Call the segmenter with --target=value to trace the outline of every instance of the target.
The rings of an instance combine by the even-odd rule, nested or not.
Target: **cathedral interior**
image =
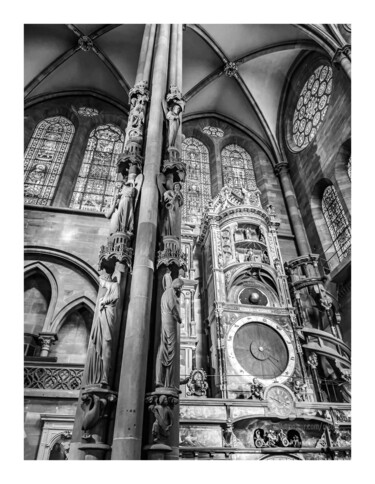
[[[351,456],[351,26],[347,24],[102,24],[26,24],[24,30],[24,243],[24,460],[349,460]]]

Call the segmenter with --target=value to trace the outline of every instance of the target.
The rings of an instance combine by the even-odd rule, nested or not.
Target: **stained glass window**
[[[184,203],[183,207],[182,222],[196,224],[200,223],[201,217],[207,206],[208,202],[211,198],[211,188],[210,171],[208,150],[205,145],[198,140],[192,137],[186,138],[182,144],[182,158],[186,165],[186,178],[183,187]]]
[[[75,129],[72,123],[64,117],[57,116],[48,118],[40,122],[37,126],[25,153],[24,164],[24,200],[26,204],[46,205],[50,205],[56,188],[67,153],[74,134]]]
[[[220,137],[220,138],[224,136],[224,132],[222,129],[215,127],[208,126],[204,127],[202,131],[212,137]]]
[[[347,165],[347,171],[350,181],[351,179],[351,167],[352,169],[351,162],[351,157],[350,155]]]
[[[226,146],[222,151],[221,154],[223,170],[223,179],[224,185],[230,187],[242,197],[241,188],[252,189],[256,189],[256,182],[251,157],[243,148],[234,144]]]
[[[293,115],[292,138],[293,139],[292,148],[296,151],[301,151],[309,145],[315,137],[322,124],[327,112],[332,90],[333,74],[332,67],[320,65],[314,72],[305,83],[300,95]]]
[[[324,191],[322,199],[322,210],[337,254],[340,261],[344,259],[350,253],[351,243],[351,235],[350,226],[336,192],[335,188],[332,186],[328,186]]]
[[[116,163],[118,157],[122,152],[124,141],[124,135],[119,127],[109,124],[98,127],[91,132],[86,149],[81,167],[70,204],[70,208],[91,211],[101,211],[110,203],[115,188],[115,184],[117,176]]]

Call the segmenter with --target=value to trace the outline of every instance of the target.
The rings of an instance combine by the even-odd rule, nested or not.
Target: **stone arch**
[[[51,332],[57,333],[58,339],[54,346],[51,348],[50,356],[56,356],[61,363],[78,363],[83,364],[85,360],[88,347],[94,314],[94,304],[87,297],[83,296],[73,300],[63,308],[58,315],[51,329]]]
[[[95,309],[95,303],[86,296],[78,296],[80,297],[75,296],[74,298],[71,298],[69,302],[60,310],[51,323],[47,331],[51,332],[58,333],[64,321],[69,314],[74,311],[79,309],[85,305],[94,315]]]
[[[35,262],[25,267],[24,274],[24,280],[25,280],[36,273],[42,274],[48,281],[50,285],[51,291],[51,295],[48,308],[42,330],[45,331],[48,326],[50,325],[53,318],[56,304],[58,297],[58,286],[55,275],[53,273],[47,266],[40,262]]]

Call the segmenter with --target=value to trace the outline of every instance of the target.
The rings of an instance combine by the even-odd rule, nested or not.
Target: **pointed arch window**
[[[223,172],[223,183],[241,194],[240,190],[241,188],[252,189],[256,189],[256,181],[252,161],[250,155],[241,147],[235,144],[230,144],[223,149],[221,153]]]
[[[182,222],[196,224],[200,222],[203,212],[208,203],[211,198],[211,183],[210,174],[209,155],[207,147],[201,142],[195,138],[191,137],[185,139],[182,145],[182,158],[186,165],[186,178],[183,186],[184,206],[183,204]]]
[[[38,124],[33,134],[30,142],[25,153],[24,162],[24,200],[26,204],[43,205],[50,205],[66,158],[67,153],[75,131],[73,124],[67,119],[61,116],[46,118]]]
[[[70,208],[89,211],[102,211],[111,200],[115,187],[115,183],[117,178],[116,163],[119,155],[122,153],[124,141],[124,134],[119,127],[111,124],[106,124],[95,128],[90,134],[84,157],[76,183],[70,204]]]
[[[334,187],[329,185],[323,192],[322,203],[322,211],[330,233],[339,261],[341,261],[350,254],[351,244],[351,235],[350,226]]]

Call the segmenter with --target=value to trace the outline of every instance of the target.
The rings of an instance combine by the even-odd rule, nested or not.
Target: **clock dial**
[[[283,339],[277,331],[265,324],[255,322],[246,324],[239,328],[234,337],[233,342],[234,355],[240,364],[250,375],[264,379],[271,379],[280,376],[285,370],[288,364],[288,349]]]
[[[287,389],[279,385],[274,385],[267,390],[265,398],[268,402],[270,410],[274,413],[280,416],[288,416],[291,412],[294,405],[294,401],[292,396]]]

